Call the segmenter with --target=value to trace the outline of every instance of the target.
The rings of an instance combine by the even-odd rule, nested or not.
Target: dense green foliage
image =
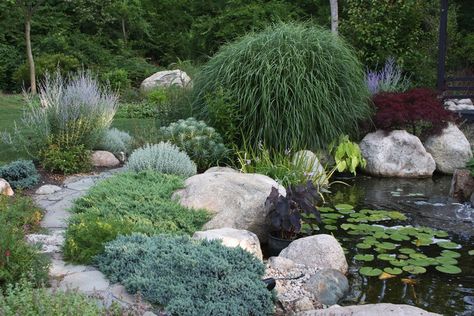
[[[40,160],[42,167],[46,170],[50,172],[64,174],[71,174],[90,171],[92,167],[91,156],[91,150],[86,149],[84,145],[76,145],[62,146],[55,144],[50,144],[38,152],[38,157]]]
[[[39,180],[39,175],[32,161],[28,160],[18,160],[5,165],[0,167],[0,177],[6,180],[10,184],[12,188],[17,189],[26,189],[31,187],[37,184]]]
[[[40,221],[42,217],[42,213],[33,203],[29,198],[19,196],[12,198],[0,195],[0,289],[10,284],[18,282],[21,278],[26,277],[35,285],[40,285],[48,282],[48,268],[49,262],[46,256],[39,253],[37,248],[27,244],[24,238],[25,234],[33,232],[38,229]]]
[[[189,177],[197,173],[196,165],[189,157],[186,152],[182,151],[176,146],[168,142],[159,142],[161,143],[152,145],[148,144],[135,150],[130,156],[125,166],[128,169],[135,172],[146,171],[146,170]]]
[[[330,147],[330,151],[334,157],[335,165],[339,172],[349,172],[356,176],[356,171],[358,167],[364,168],[366,165],[366,161],[363,157],[359,146],[357,143],[350,141],[348,136],[344,135],[339,138],[338,142],[331,145]]]
[[[141,315],[133,310],[127,310],[113,303],[109,309],[102,308],[95,299],[89,297],[84,294],[72,291],[52,290],[45,288],[36,288],[29,282],[23,280],[16,285],[8,288],[3,295],[0,291],[0,315],[5,316],[15,316],[19,315],[38,316],[48,315],[49,316],[97,316],[101,315],[106,316],[121,316],[126,315],[130,316]]]
[[[240,120],[237,124],[245,140],[252,144],[263,142],[266,146],[281,150],[289,148],[322,148],[341,134],[355,133],[358,122],[369,117],[368,90],[365,82],[363,69],[350,47],[340,38],[321,28],[296,24],[277,24],[260,33],[248,35],[236,42],[225,47],[208,62],[197,76],[194,82],[195,97],[194,105],[202,110],[204,117],[210,120],[207,97],[222,87],[235,102]]]
[[[222,162],[227,153],[227,150],[223,143],[222,137],[216,132],[214,128],[208,126],[202,121],[198,121],[192,117],[185,120],[180,120],[160,129],[161,140],[171,142],[186,152],[189,156],[196,164],[198,169],[203,171],[209,167],[214,166],[219,162]]]
[[[179,177],[152,172],[144,172],[140,173],[123,173],[101,182],[92,188],[87,195],[76,201],[73,210],[74,214],[70,221],[66,234],[64,253],[66,259],[74,262],[87,263],[96,255],[102,252],[104,243],[115,239],[118,235],[129,234],[133,232],[140,232],[148,234],[163,233],[190,234],[199,229],[209,218],[207,213],[202,210],[190,210],[181,206],[175,201],[171,199],[172,193],[183,186],[183,180]]]
[[[99,269],[103,272],[114,282],[120,282],[132,293],[140,292],[149,302],[164,306],[165,310],[172,315],[273,315],[272,295],[261,280],[264,272],[264,265],[257,258],[239,247],[235,248],[229,248],[221,245],[219,241],[193,241],[188,236],[176,237],[164,235],[158,235],[151,237],[139,234],[135,234],[131,236],[122,236],[106,245],[104,254],[98,257]]]

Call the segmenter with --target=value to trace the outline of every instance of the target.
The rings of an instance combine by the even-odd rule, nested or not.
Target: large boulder
[[[463,168],[472,156],[471,147],[469,142],[461,130],[454,124],[449,124],[449,126],[444,129],[440,135],[431,136],[425,141],[424,145],[427,151],[431,154],[435,161],[437,170],[443,173],[450,174],[454,173],[454,170],[458,168]]]
[[[322,269],[334,269],[339,271],[344,274],[347,272],[348,266],[343,250],[339,243],[333,236],[325,234],[319,234],[317,235],[301,238],[291,242],[287,248],[283,249],[279,256],[290,259],[296,263],[305,265],[309,267],[316,267]]]
[[[431,177],[436,167],[433,157],[427,152],[419,138],[403,130],[396,130],[389,133],[384,131],[379,130],[374,133],[367,134],[361,142],[360,147],[363,157],[367,160],[366,172],[374,176],[393,177],[420,178]]]
[[[10,185],[5,179],[1,178],[0,179],[0,195],[12,196],[14,195],[14,191],[12,189]]]
[[[302,150],[295,153],[293,157],[293,164],[300,165],[304,167],[310,177],[315,177],[316,183],[321,186],[328,186],[329,180],[327,176],[324,168],[321,164],[318,158],[312,151],[306,150]]]
[[[231,228],[248,230],[256,234],[261,241],[266,241],[268,234],[267,215],[269,211],[265,209],[264,204],[271,191],[272,187],[278,188],[281,194],[286,195],[286,191],[277,182],[266,176],[259,174],[250,174],[227,172],[209,172],[190,177],[185,182],[185,187],[175,192],[174,197],[178,199],[183,206],[195,209],[206,209],[214,216],[211,220],[203,226],[205,230],[230,227]]]
[[[312,275],[306,283],[306,288],[309,292],[313,294],[314,298],[320,303],[326,305],[334,305],[341,299],[345,296],[349,289],[349,284],[347,279],[344,274],[337,270],[331,269],[325,269],[313,275]]]
[[[440,316],[440,314],[432,313],[426,311],[420,308],[408,305],[401,304],[379,303],[377,304],[356,305],[350,306],[345,306],[343,307],[336,305],[326,309],[322,309],[302,312],[297,314],[297,316],[373,316]]]
[[[113,167],[117,166],[121,163],[120,162],[111,152],[98,150],[100,151],[94,151],[92,155],[91,159],[93,166],[100,167]]]
[[[171,70],[161,71],[157,72],[144,80],[141,84],[141,89],[144,91],[148,91],[153,89],[163,87],[161,88],[166,88],[172,86],[186,87],[191,81],[191,79],[184,71],[178,70]]]
[[[253,233],[249,231],[245,230],[241,230],[232,228],[220,228],[222,229],[217,229],[202,231],[195,232],[192,238],[195,239],[216,240],[221,240],[224,246],[233,248],[236,247],[240,247],[245,250],[251,253],[261,260],[263,260],[263,256],[258,237]]]

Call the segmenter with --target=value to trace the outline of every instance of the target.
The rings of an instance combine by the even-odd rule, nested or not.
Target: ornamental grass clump
[[[267,290],[265,283],[261,280],[265,269],[263,263],[251,254],[239,247],[231,248],[223,246],[220,241],[203,241],[193,240],[186,236],[155,235],[150,237],[140,234],[134,234],[130,236],[121,236],[106,245],[104,254],[97,258],[99,269],[113,282],[121,282],[131,294],[141,293],[146,300],[163,307],[167,314],[188,316],[213,315],[231,316],[238,315],[252,315],[256,316],[273,315],[274,311],[271,292]]]
[[[167,174],[171,174],[189,177],[196,174],[197,170],[196,164],[192,161],[186,153],[182,151],[176,146],[167,142],[161,142],[158,144],[148,144],[134,151],[130,156],[125,166],[129,170],[137,172],[149,170],[150,171],[155,171]]]
[[[238,111],[234,117],[238,120],[235,125],[241,133],[240,146],[243,138],[255,146],[261,141],[267,146],[283,151],[287,148],[303,148],[312,149],[323,148],[341,134],[352,134],[357,130],[358,122],[370,118],[369,94],[364,78],[364,71],[353,50],[343,39],[320,27],[297,24],[287,24],[281,23],[269,27],[262,32],[248,35],[233,43],[223,47],[200,71],[194,81],[194,107],[198,109],[204,119],[214,126],[210,98],[218,91],[224,91]]]
[[[64,151],[76,146],[84,146],[85,151],[93,149],[110,125],[117,109],[118,97],[106,87],[100,86],[97,80],[89,73],[81,72],[66,78],[58,72],[53,75],[47,74],[40,84],[38,97],[25,94],[28,107],[13,134],[7,135],[7,141],[22,145],[32,157],[38,158],[40,150],[51,145],[56,145]]]

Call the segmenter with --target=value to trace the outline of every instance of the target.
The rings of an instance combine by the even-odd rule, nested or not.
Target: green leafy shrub
[[[112,129],[107,130],[104,135],[99,144],[98,148],[111,152],[115,154],[122,152],[126,154],[129,154],[132,148],[133,143],[133,139],[127,132],[121,131],[115,128],[110,128]]]
[[[36,76],[42,80],[47,73],[53,73],[58,70],[64,75],[79,70],[81,64],[77,58],[60,53],[56,54],[51,54],[41,55],[35,58],[35,66]],[[24,83],[26,84],[30,82],[29,75],[29,67],[27,63],[24,63],[17,69],[13,75],[14,79],[20,87]]]
[[[55,144],[49,144],[48,146],[39,152],[39,156],[42,167],[48,171],[58,173],[67,174],[71,174],[90,171],[92,167],[91,156],[91,151],[86,149],[84,145],[62,146]]]
[[[340,136],[337,146],[333,143],[330,147],[330,150],[334,157],[336,167],[339,172],[343,172],[347,171],[355,175],[358,167],[364,168],[366,165],[366,161],[363,157],[358,144],[350,141],[348,135]]]
[[[472,158],[467,162],[466,167],[470,172],[473,177],[474,175],[474,158]]]
[[[208,126],[202,121],[198,121],[194,118],[189,118],[185,120],[180,120],[160,129],[161,140],[171,142],[186,152],[189,156],[196,164],[199,170],[204,170],[211,166],[212,166],[225,159],[227,151],[228,151],[224,145],[222,137],[216,132],[214,128]]]
[[[125,166],[128,169],[137,172],[148,170],[161,172],[167,174],[172,174],[189,177],[197,173],[197,169],[195,164],[186,153],[182,151],[176,146],[167,142],[161,142],[157,144],[152,145],[148,144],[132,152]]]
[[[74,214],[71,219],[66,234],[64,253],[66,259],[74,262],[87,263],[96,255],[102,252],[104,243],[113,240],[119,235],[125,235],[134,232],[140,232],[148,234],[162,233],[191,234],[200,229],[209,218],[208,213],[202,210],[190,210],[183,207],[170,197],[176,190],[183,187],[183,180],[176,176],[163,174],[149,171],[140,173],[125,173],[117,175],[101,182],[92,188],[87,195],[76,201],[73,210]]]
[[[40,151],[52,144],[56,145],[61,148],[74,148],[82,145],[85,150],[93,149],[112,122],[117,106],[117,96],[106,88],[101,86],[91,74],[82,72],[64,79],[58,71],[54,76],[46,76],[45,80],[40,84],[39,93],[39,101],[35,98],[27,97],[28,107],[21,121],[20,128],[15,128],[13,135],[9,135],[9,141],[25,148],[32,157],[37,158]]]
[[[123,91],[127,89],[131,88],[131,82],[129,78],[128,79],[128,74],[126,70],[120,69],[117,69],[110,71],[103,74],[102,79],[104,81],[108,84],[109,84],[112,89],[116,91]]]
[[[191,89],[174,86],[164,88],[158,88],[146,93],[147,102],[152,104],[155,108],[155,113],[161,124],[165,125],[182,118],[191,116],[192,108],[191,109],[190,90]]]
[[[99,256],[97,260],[100,270],[106,274],[113,282],[120,282],[132,293],[140,292],[149,302],[162,305],[169,314],[177,315],[273,315],[272,293],[267,290],[265,284],[261,281],[264,271],[264,265],[253,255],[240,248],[229,248],[221,245],[219,241],[194,241],[185,236],[179,237],[160,235],[149,237],[139,234],[135,234],[131,236],[122,236],[107,244],[103,255]]]
[[[116,117],[119,118],[153,118],[157,117],[157,109],[155,105],[151,103],[147,102],[135,102],[133,103],[121,103],[119,106]]]
[[[1,167],[0,168],[0,178],[2,178],[9,182],[9,183],[13,188],[24,189],[30,188],[38,183],[40,177],[32,161],[28,160],[17,160]]]
[[[128,311],[114,303],[108,310],[100,306],[97,300],[91,298],[81,293],[73,291],[52,290],[45,288],[36,288],[29,282],[22,280],[18,285],[8,287],[4,294],[0,293],[0,315],[5,316],[27,315],[32,316],[41,316],[45,315],[56,316],[60,316],[64,315],[71,316],[96,316],[101,315],[106,316],[116,316],[129,315],[127,316],[142,315],[132,311]]]
[[[240,120],[236,124],[241,131],[244,139],[255,146],[261,140],[266,146],[283,151],[288,148],[323,148],[340,134],[354,133],[360,120],[369,118],[371,111],[368,102],[369,93],[364,78],[364,72],[355,54],[342,38],[318,27],[294,24],[276,24],[259,33],[246,36],[234,43],[223,47],[201,70],[194,81],[194,105],[201,110],[203,116],[211,125],[215,125],[209,114],[207,97],[222,87],[235,102]]]
[[[26,243],[24,239],[25,233],[34,231],[38,229],[42,214],[29,198],[19,197],[11,198],[0,196],[0,288],[19,281],[23,277],[28,277],[29,280],[36,285],[40,285],[48,282],[48,277],[49,259],[44,255],[39,253],[37,248]]]

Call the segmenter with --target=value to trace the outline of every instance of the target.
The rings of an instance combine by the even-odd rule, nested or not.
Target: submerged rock
[[[427,152],[419,138],[411,134],[404,130],[396,130],[389,133],[379,130],[374,133],[367,134],[361,142],[360,147],[363,157],[367,160],[366,172],[374,176],[391,177],[422,178],[431,177],[436,167],[433,157]]]
[[[336,305],[326,309],[321,309],[297,313],[297,316],[373,316],[441,316],[440,314],[432,313],[426,311],[417,307],[401,304],[378,303],[380,304],[376,304],[358,305],[341,307]]]
[[[454,173],[452,178],[449,196],[459,202],[463,202],[470,201],[471,197],[474,192],[474,179],[471,174],[469,170],[465,169],[457,169]]]
[[[449,126],[443,130],[441,134],[429,137],[425,142],[424,145],[426,149],[433,157],[435,161],[437,170],[448,175],[454,173],[455,169],[464,168],[466,164],[472,157],[471,147],[469,142],[461,130],[454,124],[449,124]]]
[[[349,284],[347,279],[340,271],[333,269],[325,269],[321,271],[310,277],[310,278],[306,283],[306,289],[313,294],[314,298],[320,303],[326,305],[334,305],[341,299],[345,296],[349,289]]]

